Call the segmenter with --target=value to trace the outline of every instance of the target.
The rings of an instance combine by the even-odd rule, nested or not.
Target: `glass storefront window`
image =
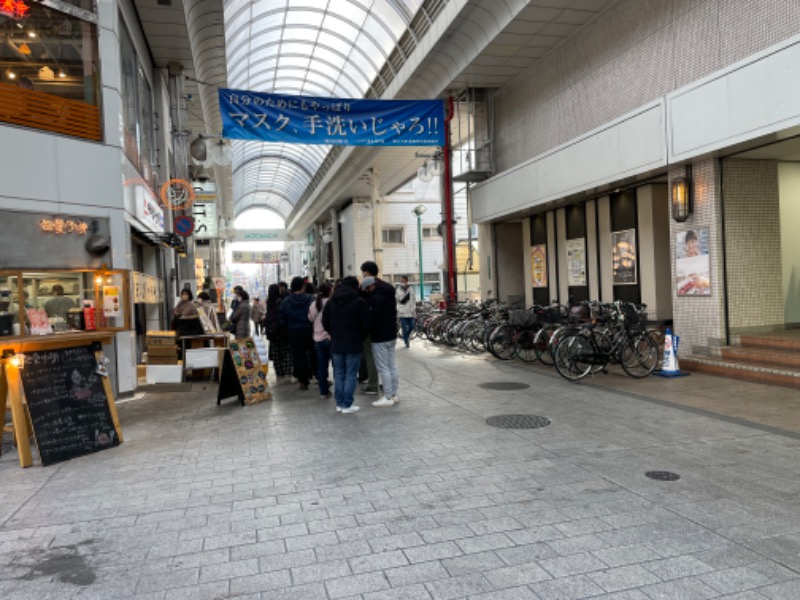
[[[27,2],[28,11],[20,17],[0,10],[0,37],[4,41],[0,46],[0,83],[82,102],[94,106],[98,105],[99,91],[97,60],[97,29],[96,25],[64,12],[37,3]],[[69,3],[93,11],[93,2],[77,1]]]
[[[152,188],[156,188],[154,164],[155,141],[154,134],[155,129],[152,88],[140,64],[133,40],[127,28],[122,24],[120,35],[121,57],[121,91],[123,100],[124,150],[127,157],[140,172],[143,178]],[[119,19],[124,23],[122,14]]]
[[[130,279],[127,271],[47,271],[0,272],[0,337],[22,337],[97,330],[129,330],[130,316]]]
[[[121,79],[122,111],[124,130],[124,150],[126,155],[136,168],[140,168],[139,157],[139,145],[137,99],[137,61],[135,48],[131,37],[126,27],[120,26]]]

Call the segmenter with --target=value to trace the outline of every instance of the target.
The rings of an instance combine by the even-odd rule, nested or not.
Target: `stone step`
[[[721,349],[722,357],[726,360],[763,366],[766,367],[779,368],[800,369],[800,352],[796,351],[777,350],[772,348],[752,347],[725,347]]]
[[[740,346],[747,348],[759,348],[776,350],[781,351],[800,351],[800,331],[795,330],[774,334],[752,335],[742,335],[740,338]]]
[[[800,389],[800,369],[782,367],[758,365],[749,363],[712,357],[692,355],[680,358],[679,364],[681,368],[690,371],[698,372],[757,383]]]

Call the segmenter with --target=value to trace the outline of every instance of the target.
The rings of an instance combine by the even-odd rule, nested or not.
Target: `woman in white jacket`
[[[409,285],[409,281],[407,276],[401,276],[401,283],[396,292],[397,308],[398,316],[401,324],[402,336],[407,349],[410,345],[410,332],[414,329],[416,305],[416,301],[414,288]]]

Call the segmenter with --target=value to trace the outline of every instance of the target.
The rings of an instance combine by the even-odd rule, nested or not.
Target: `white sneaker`
[[[338,406],[336,406],[336,411],[342,413],[344,409],[342,407]]]
[[[390,398],[382,397],[382,398],[372,403],[373,407],[390,407],[394,405],[394,401]]]
[[[353,404],[355,405],[352,405],[348,408],[341,409],[341,413],[344,414],[349,414],[357,412],[360,410],[360,406]]]
[[[397,396],[395,395],[396,396],[392,396],[391,400],[392,400],[394,404],[399,404],[399,400]]]

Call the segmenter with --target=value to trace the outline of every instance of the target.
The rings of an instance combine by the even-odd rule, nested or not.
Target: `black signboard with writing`
[[[103,377],[97,373],[97,359],[91,345],[62,349],[33,352],[25,355],[25,366],[20,372],[35,437],[42,463],[45,466],[119,445],[120,441],[112,417]]]

